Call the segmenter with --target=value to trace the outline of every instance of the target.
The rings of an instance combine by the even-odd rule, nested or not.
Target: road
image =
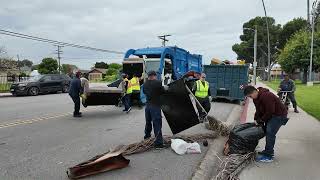
[[[67,179],[66,172],[67,168],[89,159],[97,155],[105,152],[110,148],[114,147],[121,144],[127,144],[140,141],[143,137],[144,123],[144,110],[133,109],[130,114],[123,113],[120,108],[113,106],[108,106],[90,107],[82,109],[83,117],[79,119],[73,118],[71,114],[73,106],[71,99],[65,94],[52,94],[33,97],[14,97],[0,98],[0,175],[1,179]],[[189,179],[197,167],[204,155],[207,149],[201,146],[202,154],[178,156],[172,150],[168,149],[160,151],[155,150],[141,154],[133,155],[128,157],[131,161],[129,167],[87,178],[88,179],[128,179],[132,180],[139,179]],[[212,106],[211,114],[222,120],[226,120],[233,108],[238,105],[221,103],[213,103]],[[202,123],[182,133],[189,134],[202,133],[206,131]],[[171,132],[165,120],[163,120],[163,134],[171,135]]]

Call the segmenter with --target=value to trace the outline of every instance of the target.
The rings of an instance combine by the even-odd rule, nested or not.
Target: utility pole
[[[19,72],[18,79],[20,83],[21,74],[20,65],[20,59],[18,54],[17,53],[17,58],[18,62],[17,60],[18,64],[18,70]]]
[[[165,38],[171,36],[172,35],[167,34],[169,35],[165,35],[159,36],[157,37],[162,40],[162,46],[165,47],[166,46],[166,42],[170,41],[169,40]]]
[[[307,19],[309,25],[310,23],[310,0],[307,0]]]
[[[58,56],[58,64],[59,74],[61,74],[61,62],[60,64],[61,60],[61,54],[63,53],[61,49],[63,46],[57,45],[57,49],[58,48],[56,51],[58,52],[56,53]]]
[[[312,77],[312,71],[313,55],[313,51],[314,39],[314,35],[315,13],[317,4],[317,0],[315,1],[314,2],[312,6],[311,21],[311,44],[310,57],[309,74],[309,82],[306,84],[309,86],[313,86]]]
[[[270,44],[270,39],[269,24],[267,14],[264,2],[264,0],[262,0],[264,10],[266,22],[267,30],[268,47],[268,81],[272,80],[271,79],[271,66],[270,68],[271,63],[271,59]]]
[[[253,77],[254,85],[256,85],[256,78],[257,62],[257,26],[255,26],[255,29],[247,28],[243,28],[249,30],[254,31],[254,56],[253,69],[254,67],[253,73]]]

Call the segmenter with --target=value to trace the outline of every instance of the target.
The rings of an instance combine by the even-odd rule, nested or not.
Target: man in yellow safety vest
[[[130,81],[132,89],[132,99],[137,100],[138,105],[141,109],[142,106],[142,103],[140,97],[140,77],[139,79],[137,74],[134,74],[131,80]]]
[[[131,83],[128,79],[128,75],[126,74],[122,74],[123,81],[122,84],[123,92],[124,96],[122,98],[122,103],[124,104],[125,108],[123,111],[127,113],[129,113],[131,110],[131,101],[132,87]]]
[[[202,73],[199,80],[197,80],[193,86],[192,90],[196,97],[199,102],[206,112],[204,112],[202,108],[197,104],[197,107],[199,114],[200,119],[203,120],[206,116],[206,114],[210,111],[211,107],[211,100],[212,100],[211,96],[210,87],[209,83],[205,80],[206,76],[206,74]]]

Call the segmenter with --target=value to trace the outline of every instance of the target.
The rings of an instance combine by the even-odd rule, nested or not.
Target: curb
[[[12,94],[8,94],[2,95],[0,92],[0,98],[7,97],[12,97]]]
[[[212,178],[214,174],[218,173],[213,171],[218,168],[222,160],[218,157],[222,157],[222,150],[226,141],[227,137],[220,137],[216,139],[209,141],[209,148],[205,156],[198,166],[197,170],[194,173],[191,179],[194,180],[207,180]],[[226,122],[228,124],[234,125],[239,119],[234,117],[238,117],[241,106],[235,106],[231,112]]]

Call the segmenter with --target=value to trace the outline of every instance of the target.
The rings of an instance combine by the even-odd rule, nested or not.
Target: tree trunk
[[[307,83],[308,74],[308,70],[306,69],[304,69],[303,76],[303,78],[302,83],[305,84]]]

